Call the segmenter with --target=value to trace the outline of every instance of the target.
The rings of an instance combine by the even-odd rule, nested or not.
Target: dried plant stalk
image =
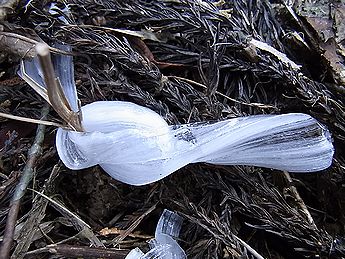
[[[61,86],[58,80],[56,79],[53,66],[52,64],[51,57],[48,45],[43,43],[39,43],[36,45],[36,49],[39,59],[44,77],[44,80],[47,87],[48,96],[51,103],[54,109],[64,120],[70,126],[77,131],[83,131],[83,128],[81,124],[81,120],[79,114],[75,112],[73,112],[65,96]]]

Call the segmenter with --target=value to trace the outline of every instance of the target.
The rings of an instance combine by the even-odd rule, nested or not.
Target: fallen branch
[[[100,247],[105,247],[104,245],[93,232],[92,228],[76,214],[72,212],[66,208],[61,204],[53,199],[42,193],[36,191],[32,189],[29,189],[32,191],[37,194],[41,196],[50,202],[53,207],[63,215],[64,215],[66,219],[70,220],[70,221],[76,230],[80,231],[84,238],[90,239],[89,240],[93,246]]]
[[[10,205],[9,212],[7,218],[5,230],[2,244],[0,248],[0,258],[5,259],[9,258],[10,254],[10,250],[13,242],[13,237],[21,199],[24,195],[28,186],[32,179],[33,175],[33,171],[37,160],[41,153],[41,144],[43,143],[45,132],[45,125],[38,125],[35,139],[28,153],[28,159],[23,171],[22,176],[17,186]],[[41,112],[41,118],[45,119],[49,111],[49,106],[45,106]]]
[[[49,121],[33,119],[32,118],[28,118],[14,115],[0,112],[0,117],[1,117],[14,120],[31,123],[42,125],[51,126],[59,127],[67,129],[69,129],[69,128],[61,124]]]
[[[46,208],[49,202],[41,196],[36,196],[33,200],[32,208],[27,215],[28,216],[23,226],[17,239],[16,240],[17,244],[13,253],[12,254],[12,258],[20,259],[24,258],[25,255],[32,243],[36,234],[41,231],[40,225],[45,216],[46,212]],[[50,194],[54,191],[55,187],[54,181],[58,175],[60,167],[57,165],[55,165],[52,170],[50,175],[42,189],[42,192]]]
[[[46,252],[53,254],[59,254],[65,257],[70,258],[105,258],[120,259],[124,259],[129,252],[129,250],[122,250],[102,248],[89,247],[85,246],[78,246],[66,245],[62,244],[58,245],[54,244],[55,245],[49,245],[43,248],[28,252],[27,255],[40,254]]]

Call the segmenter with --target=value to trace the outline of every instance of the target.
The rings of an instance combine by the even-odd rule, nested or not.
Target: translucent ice
[[[78,110],[77,92],[74,77],[73,57],[65,55],[53,54],[52,59],[54,68],[57,78],[61,85],[67,100],[73,112],[77,112]],[[47,97],[47,87],[44,82],[42,71],[40,67],[39,62],[37,58],[33,59],[29,59],[21,61],[21,66],[17,74],[22,78],[35,90],[45,99],[49,98]],[[58,49],[68,52],[71,51],[71,47],[69,45],[57,44],[52,45]]]
[[[56,139],[58,154],[65,165],[72,169],[82,169],[99,164],[107,173],[117,180],[134,185],[143,185],[157,181],[190,163],[203,162],[214,164],[231,165],[248,165],[265,167],[294,172],[310,172],[322,170],[330,166],[334,152],[330,135],[327,129],[310,116],[305,114],[261,115],[243,117],[215,122],[208,122],[169,126],[160,115],[149,109],[129,102],[113,101],[101,101],[82,106],[82,125],[85,132],[78,132],[58,129]],[[74,80],[72,56],[54,55],[52,58],[56,74],[72,110],[76,113],[79,109],[77,103],[77,94]],[[22,61],[20,75],[38,92],[47,99],[44,82],[38,62],[34,59]],[[62,45],[55,46],[64,50],[70,50],[70,46]]]
[[[176,213],[172,212],[168,210],[164,210],[160,218],[156,228],[155,234],[155,238],[149,242],[150,247],[151,249],[145,254],[138,248],[134,249],[127,255],[125,259],[150,259],[154,258],[167,259],[183,259],[187,258],[185,253],[183,249],[179,245],[175,239],[179,236],[180,231],[183,219]]]
[[[330,135],[327,129],[310,116],[305,114],[261,115],[243,117],[221,121],[169,126],[161,116],[149,109],[129,102],[113,101],[100,101],[82,107],[83,118],[82,122],[85,132],[77,132],[58,129],[56,140],[57,149],[60,157],[67,167],[73,169],[82,169],[98,164],[115,179],[133,185],[142,185],[154,182],[170,174],[189,163],[204,162],[213,164],[234,165],[250,165],[271,168],[293,172],[307,172],[318,171],[329,167],[332,161],[333,151]]]

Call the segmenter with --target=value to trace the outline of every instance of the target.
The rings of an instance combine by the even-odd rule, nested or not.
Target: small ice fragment
[[[166,234],[174,238],[176,238],[179,236],[181,228],[183,222],[183,218],[176,213],[173,212],[165,209],[162,214],[160,218],[156,228],[155,235],[156,237],[160,235],[161,234]]]
[[[164,210],[160,218],[156,228],[155,234],[155,238],[149,241],[149,244],[151,249],[145,254],[138,248],[133,249],[126,257],[125,259],[147,259],[151,258],[170,259],[183,259],[187,258],[187,257],[183,249],[182,249],[174,238],[178,238],[179,234],[183,220],[177,213],[172,212],[168,210]]]
[[[133,249],[129,252],[125,258],[126,259],[139,259],[143,258],[144,254],[138,247],[134,249]]]
[[[176,213],[165,209],[162,214],[157,225],[155,233],[155,239],[149,244],[152,249],[162,246],[166,247],[165,248],[164,255],[159,258],[166,259],[182,259],[186,258],[186,255],[183,249],[182,249],[174,238],[178,238],[181,228],[183,222],[183,218]]]
[[[152,240],[149,243],[151,250],[147,253],[151,255],[146,257],[145,256],[142,258],[152,258],[152,255],[154,255],[161,259],[182,259],[186,258],[186,255],[184,251],[179,245],[176,240],[175,240],[170,236],[166,234],[161,234],[157,236]]]
[[[69,10],[67,5],[65,5],[63,9],[59,8],[56,3],[51,3],[49,10],[49,12],[51,15],[58,16],[58,19],[65,24],[69,24],[68,20],[63,16],[65,15],[68,16],[70,15],[70,10]],[[64,15],[62,15],[63,13]]]

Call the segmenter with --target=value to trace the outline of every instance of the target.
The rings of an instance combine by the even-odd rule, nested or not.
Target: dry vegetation
[[[332,167],[323,172],[307,174],[290,174],[268,169],[238,166],[221,167],[204,164],[189,165],[159,182],[142,187],[132,187],[113,180],[97,167],[79,171],[68,170],[59,161],[54,144],[55,127],[2,119],[0,131],[0,235],[4,236],[5,228],[16,225],[14,235],[5,232],[4,240],[14,239],[10,252],[13,258],[122,258],[134,247],[147,248],[146,241],[152,237],[158,217],[164,208],[177,212],[185,218],[180,243],[190,258],[254,258],[249,246],[266,258],[338,258],[344,255],[345,207],[344,168],[345,113],[344,102],[344,27],[338,20],[345,16],[345,7],[340,1],[332,5],[326,1],[312,7],[301,0],[291,9],[280,1],[256,0],[220,1],[214,4],[204,1],[183,0],[149,1],[140,0],[68,1],[70,12],[67,25],[59,18],[64,12],[48,13],[50,2],[32,0],[25,7],[22,2],[15,7],[16,1],[0,1],[0,17],[3,21],[0,30],[0,112],[24,117],[47,120],[62,123],[59,118],[31,88],[16,75],[21,56],[35,56],[33,47],[38,40],[52,45],[56,41],[69,44],[73,49],[76,82],[81,103],[85,104],[98,100],[126,100],[145,106],[159,113],[171,124],[221,119],[252,114],[274,114],[290,112],[301,112],[311,114],[331,130],[336,152]],[[271,53],[257,48],[249,42],[253,38],[265,42],[301,66],[300,70],[287,65]],[[11,200],[17,202],[18,216],[9,212]],[[30,186],[25,193],[19,187],[24,181]],[[98,232],[106,227],[112,229],[111,233]],[[321,4],[329,12],[319,11]],[[64,7],[63,3],[57,3],[61,11]]]

